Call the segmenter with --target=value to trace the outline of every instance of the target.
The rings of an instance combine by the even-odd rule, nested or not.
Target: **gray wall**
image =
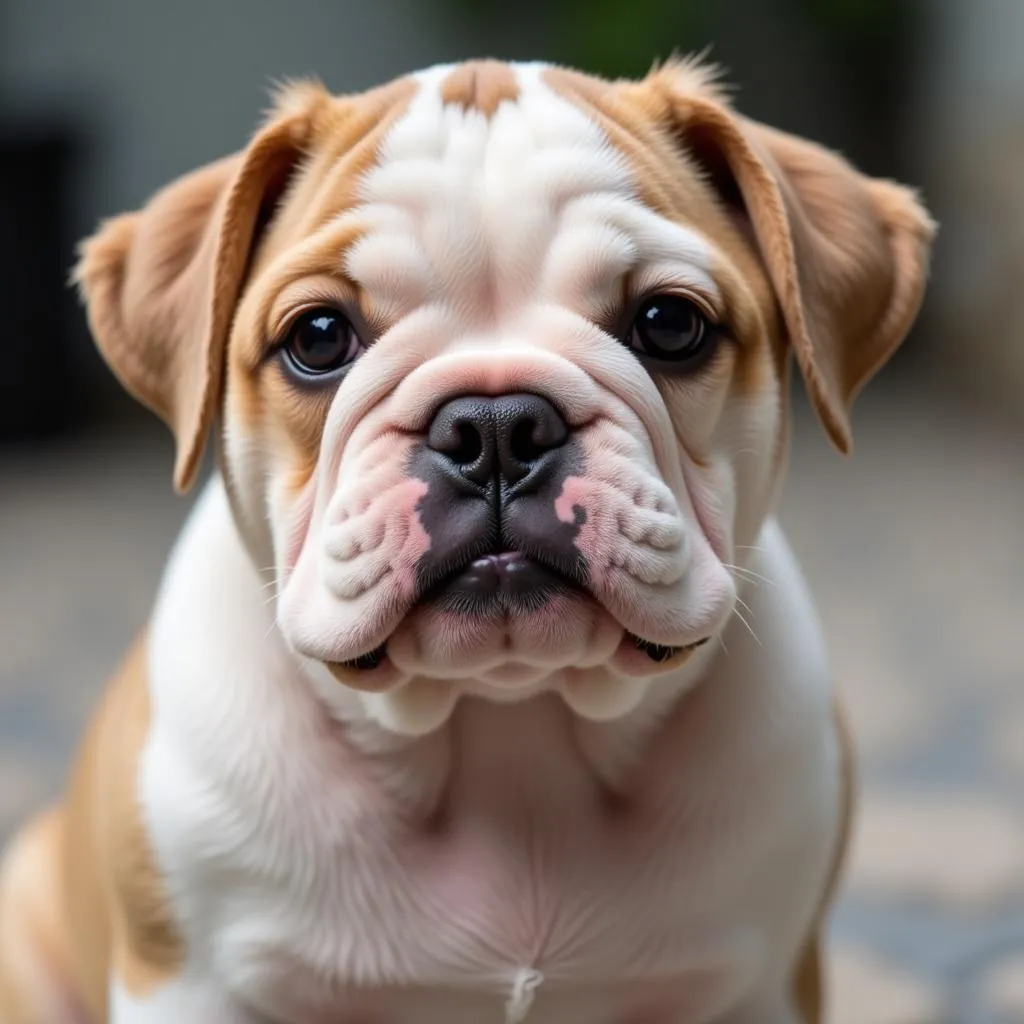
[[[269,84],[276,78],[316,74],[334,91],[360,89],[417,66],[471,53],[475,43],[455,26],[439,20],[436,9],[412,0],[301,0],[10,0],[0,8],[0,105],[16,113],[84,119],[89,146],[88,159],[77,182],[76,211],[86,220],[136,205],[170,178],[242,145],[266,104]]]
[[[929,196],[938,211],[940,226],[929,304],[928,332],[934,363],[960,396],[1024,424],[1024,3],[1019,0],[935,0],[929,25],[928,61],[920,78],[915,142]]]
[[[425,65],[492,52],[499,41],[500,56],[540,55],[538,19],[520,26],[521,37],[504,32],[497,38],[453,21],[445,5],[403,0],[0,0],[0,115],[30,124],[67,124],[80,144],[70,181],[69,240],[90,232],[99,218],[137,207],[155,190],[178,175],[243,146],[266,107],[273,80],[315,74],[334,92],[359,90]],[[80,313],[72,311],[74,375],[92,416],[117,417],[131,409],[89,343]]]
[[[534,1],[526,14],[503,9],[497,18],[459,20],[450,14],[454,4],[411,0],[0,0],[0,113],[68,120],[84,145],[72,177],[71,234],[81,237],[99,217],[135,207],[170,178],[243,145],[265,106],[271,80],[315,73],[334,91],[358,90],[422,65],[476,55],[551,57],[556,33]],[[905,74],[918,89],[905,117],[889,124],[896,136],[873,152],[878,125],[871,106],[892,102],[888,86],[866,100],[836,72],[836,55],[787,6],[752,0],[718,0],[713,28],[716,56],[730,66],[743,109],[842,148],[874,173],[897,174],[921,186],[942,224],[926,320],[915,344],[914,379],[922,369],[991,405],[1020,414],[1024,392],[1024,227],[1024,60],[1024,3],[1019,0],[934,0],[912,37],[917,55]],[[84,338],[77,344],[89,381],[110,385]]]

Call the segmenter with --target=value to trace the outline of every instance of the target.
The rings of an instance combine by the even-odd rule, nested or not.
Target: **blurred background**
[[[23,814],[58,791],[81,726],[104,680],[147,615],[163,560],[190,502],[171,494],[171,443],[163,428],[125,399],[94,353],[66,279],[76,241],[102,217],[136,207],[170,178],[242,146],[264,108],[271,79],[315,73],[334,91],[358,90],[430,63],[482,55],[567,62],[604,74],[642,74],[656,57],[704,48],[727,69],[743,112],[839,148],[866,171],[917,184],[941,225],[928,304],[913,336],[856,407],[854,459],[831,453],[797,393],[797,427],[783,518],[817,595],[862,757],[864,795],[845,894],[834,920],[835,1024],[1007,1024],[1024,1021],[1024,284],[1024,4],[1016,0],[468,0],[177,0],[172,5],[119,0],[0,0],[0,302],[5,318],[0,366],[0,842]]]

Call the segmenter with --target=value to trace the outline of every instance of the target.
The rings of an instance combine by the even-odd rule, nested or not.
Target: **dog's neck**
[[[329,695],[311,685],[323,711],[343,730],[344,737],[373,762],[384,784],[414,815],[429,817],[452,795],[471,803],[491,806],[549,804],[555,796],[552,779],[560,780],[555,789],[564,794],[588,787],[592,797],[614,800],[624,793],[661,726],[712,671],[717,656],[707,653],[698,684],[688,677],[663,677],[631,711],[611,721],[590,721],[574,713],[555,692],[543,692],[520,701],[501,703],[472,695],[460,699],[450,717],[437,729],[423,736],[407,736],[391,731],[368,715],[358,695],[340,685]],[[296,673],[304,671],[296,661]]]

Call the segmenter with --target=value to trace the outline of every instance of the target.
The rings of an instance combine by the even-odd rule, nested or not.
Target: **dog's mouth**
[[[705,637],[684,646],[669,646],[653,643],[627,631],[626,636],[626,643],[631,644],[655,663],[664,664],[677,660],[706,644],[711,638]],[[387,658],[387,640],[374,649],[353,659],[328,664],[328,668],[337,675],[336,668],[364,675],[378,669]]]
[[[556,596],[574,592],[585,593],[585,575],[581,567],[574,565],[563,568],[518,551],[500,551],[472,558],[424,582],[414,607],[432,606],[446,612],[484,617],[507,615],[537,611]],[[377,647],[355,658],[332,664],[346,670],[364,673],[378,669],[387,658],[387,640]]]
[[[536,612],[555,597],[573,593],[588,594],[583,573],[575,566],[563,568],[518,551],[502,551],[481,556],[452,569],[425,587],[416,605],[462,615],[494,617]],[[371,681],[366,677],[382,668],[388,657],[388,640],[354,658],[339,662],[328,663],[328,668],[343,681],[351,681],[356,674],[364,686]],[[654,643],[626,630],[623,645],[642,653],[653,663],[667,666],[707,643],[709,636],[683,646],[670,646]]]
[[[705,637],[686,645],[676,647],[661,645],[645,640],[627,631],[626,637],[637,649],[647,655],[650,660],[656,663],[667,663],[706,644],[711,637]]]
[[[355,658],[331,664],[336,664],[346,669],[366,672],[374,670],[382,664],[387,654],[387,640],[373,650]]]
[[[585,591],[585,574],[581,567],[574,565],[562,567],[519,551],[506,550],[481,556],[453,569],[425,587],[418,604],[434,606],[448,612],[480,616],[509,615],[539,610],[554,597],[568,593]]]

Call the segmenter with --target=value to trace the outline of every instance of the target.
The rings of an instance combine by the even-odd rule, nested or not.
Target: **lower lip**
[[[364,657],[348,662],[326,662],[325,666],[337,681],[353,689],[368,692],[381,692],[389,689],[400,681],[401,675],[385,652],[374,664],[365,664],[362,668],[357,663],[364,662]]]
[[[579,589],[577,585],[554,571],[517,552],[507,552],[478,559],[465,569],[450,577],[424,595],[420,603],[438,606],[447,611],[479,616],[537,611],[554,596]],[[710,638],[705,638],[682,647],[672,647],[653,644],[626,631],[612,659],[623,671],[649,676],[653,669],[657,675],[672,670],[687,661],[692,653]],[[373,651],[347,662],[328,662],[327,667],[338,681],[354,688],[372,692],[385,690],[398,681],[399,672],[387,656],[386,642]]]
[[[708,642],[709,637],[683,647],[669,648],[659,647],[654,654],[632,634],[625,633],[613,657],[613,662],[624,672],[641,676],[666,673],[684,664],[696,650]],[[337,681],[354,689],[366,692],[381,692],[389,689],[399,681],[400,673],[384,652],[379,647],[372,658],[367,656],[348,662],[329,662],[325,665]]]
[[[447,611],[479,616],[516,614],[539,610],[553,597],[577,588],[575,584],[560,574],[516,551],[479,558],[464,570],[448,578],[424,595],[421,603],[439,606]]]
[[[653,673],[661,674],[677,668],[689,660],[694,652],[708,642],[709,638],[704,638],[688,645],[676,647],[667,647],[650,644],[640,640],[634,635],[627,632],[623,637],[613,657],[614,663],[625,672],[648,676]]]

